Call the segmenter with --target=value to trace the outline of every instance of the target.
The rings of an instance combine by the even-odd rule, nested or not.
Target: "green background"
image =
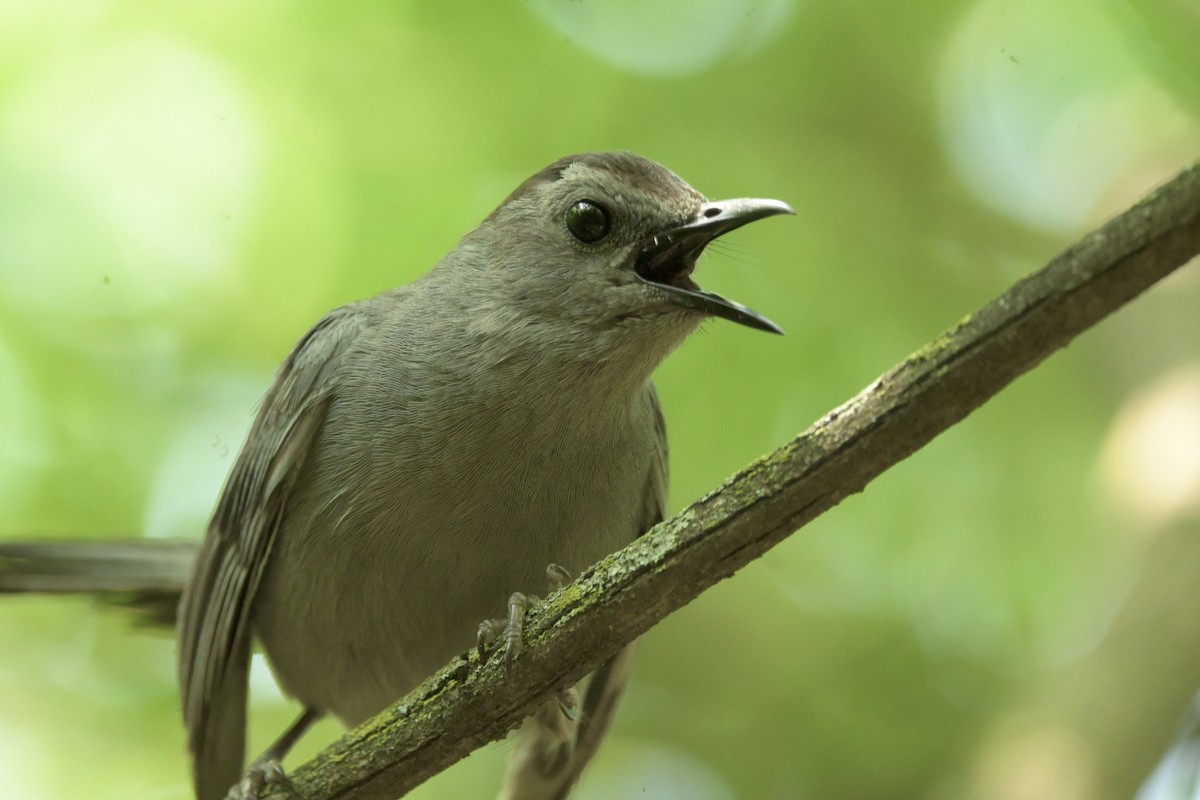
[[[626,148],[663,162],[709,196],[783,198],[799,212],[731,235],[698,268],[700,283],[757,308],[787,329],[780,339],[714,320],[658,371],[672,440],[672,508],[681,508],[749,460],[784,442],[902,358],[1200,154],[1200,7],[1192,0],[940,0],[918,3],[811,0],[540,0],[488,3],[1,2],[0,11],[0,536],[198,536],[272,371],[311,322],[329,308],[417,278],[525,177],[568,152]],[[577,795],[581,798],[1127,798],[1154,768],[1200,681],[1200,625],[1194,588],[1200,551],[1200,280],[1194,264],[1055,356],[968,420],[644,637],[637,676],[610,739]],[[186,798],[187,784],[169,638],[130,632],[127,617],[80,600],[0,598],[0,796],[19,798]],[[486,749],[413,793],[418,798],[491,797],[507,745]],[[262,748],[294,715],[262,667],[254,676],[252,749]],[[300,759],[339,733],[329,722],[302,743]]]

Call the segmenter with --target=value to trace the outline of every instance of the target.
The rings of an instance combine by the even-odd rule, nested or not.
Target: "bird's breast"
[[[480,394],[459,397],[452,406],[432,396],[366,408],[333,410],[279,530],[255,607],[255,624],[284,688],[306,703],[331,711],[351,724],[382,709],[471,643],[481,620],[504,616],[507,597],[515,591],[541,595],[547,591],[546,566],[556,562],[576,574],[638,535],[654,436],[651,410],[632,402],[618,425],[584,426],[555,404],[518,401]],[[432,427],[420,415],[435,415],[441,423]]]

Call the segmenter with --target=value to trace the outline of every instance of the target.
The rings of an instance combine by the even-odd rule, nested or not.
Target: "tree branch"
[[[575,682],[665,617],[760,555],[950,427],[1044,358],[1200,253],[1200,165],[1187,170],[924,347],[786,445],[746,467],[720,487],[624,549],[607,558],[531,611],[526,628],[526,647],[507,677],[499,658],[481,665],[474,655],[460,657],[389,710],[351,732],[293,774],[297,789],[310,800],[397,798],[487,742],[503,737],[549,695]]]

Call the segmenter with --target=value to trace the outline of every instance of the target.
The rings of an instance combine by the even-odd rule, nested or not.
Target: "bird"
[[[651,374],[709,317],[781,334],[775,323],[744,305],[701,288],[692,278],[699,257],[711,241],[750,222],[794,211],[782,201],[750,198],[711,202],[668,168],[642,156],[622,151],[582,153],[559,159],[526,180],[422,278],[327,313],[298,341],[267,391],[191,564],[177,611],[178,677],[196,800],[255,797],[266,782],[283,778],[279,762],[313,722],[329,714],[351,728],[386,708],[457,654],[502,635],[508,660],[520,642],[520,616],[528,597],[579,572],[643,534],[666,516],[668,476],[667,430]],[[607,729],[631,670],[631,648],[596,669],[581,692],[549,699],[521,728],[501,796],[510,800],[561,800],[569,795]],[[250,655],[256,641],[262,648],[280,686],[305,709],[279,740],[246,768],[244,751]]]

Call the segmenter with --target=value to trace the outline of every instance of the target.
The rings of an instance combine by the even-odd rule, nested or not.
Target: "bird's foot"
[[[530,604],[538,602],[538,598],[529,596],[520,592],[514,592],[508,599],[508,614],[506,618],[489,619],[481,623],[477,631],[477,645],[481,660],[486,662],[495,650],[499,642],[503,641],[504,660],[506,673],[511,671],[513,661],[522,649],[525,617]]]
[[[574,579],[570,571],[566,567],[553,563],[546,567],[546,574],[551,592],[558,591]]]
[[[515,591],[509,598],[507,618],[491,619],[483,621],[477,629],[477,650],[482,661],[487,661],[500,639],[504,641],[504,660],[506,673],[511,671],[513,662],[523,648],[525,618],[531,605],[540,602],[540,598]],[[560,589],[572,579],[571,573],[559,564],[550,564],[546,570],[547,579],[552,592]]]
[[[281,787],[291,797],[300,797],[294,785],[285,772],[279,759],[271,755],[265,754],[251,762],[241,780],[231,788],[226,796],[226,800],[259,800],[264,790],[269,786]]]

